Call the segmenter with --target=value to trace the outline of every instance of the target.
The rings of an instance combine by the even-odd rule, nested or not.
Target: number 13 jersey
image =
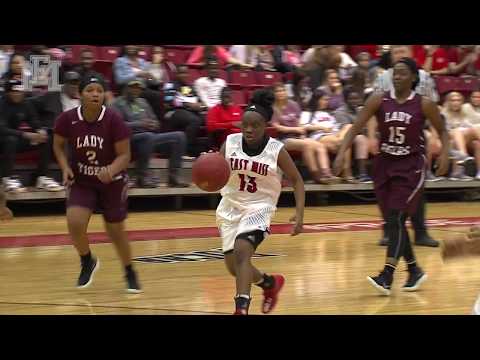
[[[259,155],[253,156],[249,156],[243,151],[242,140],[242,133],[228,135],[225,144],[225,157],[230,166],[231,170],[229,181],[221,191],[222,202],[226,201],[239,210],[250,210],[254,207],[269,207],[275,209],[281,192],[281,183],[282,173],[277,164],[278,157],[283,145],[280,141],[270,138],[264,149]]]
[[[380,152],[386,154],[397,156],[402,156],[415,154],[419,155],[425,153],[425,143],[423,130],[425,125],[425,117],[422,107],[422,96],[419,95],[412,91],[410,95],[404,103],[400,104],[396,100],[394,92],[385,92],[383,98],[380,108],[376,114],[380,136]]]

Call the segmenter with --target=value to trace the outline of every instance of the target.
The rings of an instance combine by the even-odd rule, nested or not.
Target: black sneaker
[[[93,276],[95,272],[99,269],[100,265],[99,259],[92,257],[92,259],[90,263],[86,265],[82,266],[80,274],[77,285],[77,288],[80,289],[88,288],[91,284],[93,280]]]
[[[367,279],[379,292],[383,295],[389,296],[391,292],[391,285],[393,281],[393,275],[390,275],[383,271],[378,275],[379,276],[373,277],[368,276]]]
[[[138,294],[142,292],[142,290],[138,281],[137,277],[136,272],[132,270],[133,271],[129,272],[126,276],[127,286],[127,292],[133,294]]]
[[[388,246],[388,237],[384,237],[379,241],[379,245],[382,246]]]
[[[427,234],[420,237],[415,240],[415,245],[429,247],[437,247],[439,246],[439,242],[433,239]]]
[[[251,300],[251,298],[248,298],[237,296],[234,298],[235,302],[235,311],[232,315],[248,315],[249,308]]]
[[[418,290],[421,284],[428,278],[427,274],[423,272],[421,268],[417,267],[416,269],[410,272],[407,281],[403,287],[402,288],[403,291],[412,292]]]

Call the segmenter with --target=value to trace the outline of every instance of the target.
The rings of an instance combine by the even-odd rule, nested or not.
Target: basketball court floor
[[[125,292],[122,269],[114,249],[104,235],[101,215],[94,215],[89,229],[93,252],[99,257],[101,264],[91,287],[82,291],[76,289],[75,285],[79,270],[79,259],[69,240],[64,216],[21,216],[10,222],[0,222],[0,314],[99,314],[171,315],[176,314],[227,315],[233,313],[234,280],[225,270],[220,249],[221,244],[215,225],[214,210],[130,213],[127,225],[135,259],[134,263],[144,290],[144,294],[130,295]],[[430,277],[422,289],[415,293],[404,293],[399,290],[406,278],[405,265],[401,262],[394,281],[392,295],[388,297],[379,296],[366,280],[367,275],[375,275],[383,267],[385,248],[377,245],[381,232],[377,206],[373,205],[308,207],[305,213],[305,233],[290,238],[288,220],[295,209],[280,208],[273,222],[272,234],[259,248],[254,263],[262,270],[269,272],[282,272],[286,277],[286,283],[275,314],[321,315],[326,314],[470,314],[480,290],[479,257],[443,263],[439,248],[415,247],[419,262]],[[428,210],[430,234],[438,240],[466,232],[471,225],[479,221],[480,203],[429,203]],[[251,314],[260,314],[261,291],[253,286]]]

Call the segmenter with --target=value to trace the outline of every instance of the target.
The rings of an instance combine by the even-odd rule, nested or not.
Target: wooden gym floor
[[[69,241],[64,216],[18,217],[10,222],[0,223],[0,314],[134,314],[149,315],[192,314],[230,314],[233,310],[234,280],[227,273],[221,259],[199,261],[205,253],[196,253],[220,247],[220,239],[216,236],[214,210],[193,211],[132,213],[127,220],[134,257],[147,257],[146,261],[134,261],[145,293],[138,295],[125,294],[122,270],[113,246],[107,242],[103,233],[101,216],[95,214],[90,225],[93,252],[100,258],[101,266],[91,287],[81,292],[74,287],[79,271],[79,259]],[[305,220],[307,232],[297,237],[289,237],[286,224],[294,209],[280,208],[274,220],[273,233],[257,250],[262,254],[281,255],[257,258],[253,261],[262,271],[283,273],[286,277],[286,283],[275,314],[470,314],[480,289],[479,258],[443,263],[438,248],[415,247],[419,262],[430,277],[421,290],[415,293],[404,293],[399,290],[406,278],[405,266],[402,262],[396,276],[391,297],[380,297],[365,279],[367,275],[376,274],[382,267],[386,249],[377,245],[381,232],[378,212],[375,205],[347,206],[310,207],[306,209]],[[478,221],[480,203],[429,203],[428,210],[431,235],[438,240],[466,232],[470,225]],[[260,314],[261,291],[253,286],[251,314]],[[164,263],[152,262],[152,256],[171,255],[163,258]]]

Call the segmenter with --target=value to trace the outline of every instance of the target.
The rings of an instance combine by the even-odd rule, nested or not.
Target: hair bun
[[[256,90],[253,94],[251,101],[252,104],[261,106],[265,108],[266,109],[271,108],[275,100],[273,92],[269,90],[265,89],[259,89],[261,90]]]

